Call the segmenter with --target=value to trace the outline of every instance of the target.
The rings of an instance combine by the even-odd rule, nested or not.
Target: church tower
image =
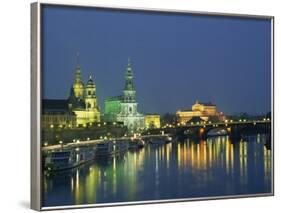
[[[97,108],[96,90],[96,87],[92,79],[92,76],[90,76],[86,86],[85,97],[86,110],[92,110],[96,108]]]
[[[139,129],[144,127],[144,116],[137,111],[137,107],[138,103],[136,101],[136,91],[134,87],[133,80],[133,74],[130,59],[128,59],[128,63],[126,68],[125,77],[125,86],[123,92],[123,97],[120,106],[121,109],[119,114],[117,114],[117,121],[122,122],[126,125],[130,133],[132,133],[138,131]]]
[[[86,111],[88,122],[91,122],[96,123],[100,122],[100,111],[97,103],[96,90],[96,86],[93,81],[91,75],[86,85],[85,92],[85,101]]]
[[[136,93],[133,82],[133,76],[131,64],[130,59],[128,59],[128,62],[125,75],[125,87],[123,92],[124,96],[124,102],[132,103],[136,102],[135,97]]]
[[[83,95],[84,91],[84,86],[81,75],[81,71],[79,63],[79,55],[77,52],[77,66],[75,74],[75,79],[73,85],[74,94],[76,98],[82,99],[84,94]]]

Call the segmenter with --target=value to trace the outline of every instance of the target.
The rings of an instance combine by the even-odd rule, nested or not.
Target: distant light
[[[44,146],[48,146],[48,143],[46,142],[45,141]]]
[[[59,144],[62,144],[63,142],[64,141],[59,141]]]

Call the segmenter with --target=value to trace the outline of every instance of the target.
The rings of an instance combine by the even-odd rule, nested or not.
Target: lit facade
[[[120,113],[121,109],[121,103],[123,99],[123,96],[117,96],[115,97],[109,98],[105,100],[105,110],[104,108],[105,120],[107,122],[116,122],[117,120],[117,114]]]
[[[192,118],[197,117],[205,121],[215,120],[218,121],[223,121],[225,120],[225,116],[221,113],[218,112],[217,109],[216,105],[215,105],[211,103],[201,103],[197,101],[196,102],[192,107],[192,110],[178,110],[176,113],[178,120],[179,123],[184,124],[190,121]]]
[[[93,81],[91,75],[86,85],[87,86],[84,86],[81,75],[81,71],[79,65],[76,70],[74,83],[73,84],[71,88],[70,95],[68,99],[68,104],[69,110],[75,113],[76,117],[76,125],[79,126],[84,126],[90,123],[100,123],[100,109],[98,105],[96,94],[96,86]]]
[[[56,127],[63,128],[75,128],[76,126],[76,117],[74,113],[70,113],[52,112],[50,113],[46,113],[42,114],[41,121],[41,128],[45,129],[52,128],[58,128]]]
[[[41,121],[42,121],[42,128],[52,128],[59,127],[72,128],[82,126],[86,126],[93,123],[100,123],[100,109],[98,105],[96,94],[96,86],[91,76],[89,78],[85,86],[82,80],[80,66],[77,66],[75,74],[75,78],[73,83],[71,86],[69,98],[65,100],[55,100],[57,99],[49,100],[43,100],[43,109]]]
[[[134,87],[133,80],[133,76],[131,64],[129,59],[128,64],[126,69],[125,78],[125,86],[123,91],[123,95],[115,97],[105,100],[105,119],[106,121],[115,122],[122,122],[131,132],[135,132],[145,127],[144,119],[144,115],[138,112],[137,108],[138,104],[136,101],[136,91]]]
[[[146,115],[145,116],[145,127],[148,128],[160,128],[161,124],[160,123],[160,115],[158,114],[148,114]]]
[[[76,126],[76,117],[75,113],[68,110],[68,104],[67,100],[50,99],[46,99],[42,101],[42,109],[41,124],[41,128],[45,129],[52,128],[75,128]]]

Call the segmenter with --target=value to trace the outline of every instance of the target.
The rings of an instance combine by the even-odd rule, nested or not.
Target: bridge
[[[163,140],[167,140],[167,138],[171,136],[177,138],[181,138],[190,137],[194,138],[205,139],[208,137],[208,133],[213,130],[225,130],[231,139],[240,139],[244,134],[255,133],[253,134],[261,133],[265,133],[269,134],[269,139],[271,134],[271,121],[267,120],[249,121],[242,120],[240,121],[228,121],[216,123],[207,122],[184,125],[171,126],[171,125],[156,129],[150,129],[144,132],[143,132],[141,136],[136,136],[137,139],[141,139],[145,141],[145,142]],[[42,147],[42,151],[60,150],[62,147],[67,148],[77,148],[83,146],[91,146],[108,140],[103,139],[96,139],[92,140],[88,139],[89,140],[77,140],[74,142],[66,142],[60,141],[61,143]],[[133,141],[132,137],[127,136],[125,137],[116,137],[110,140],[117,142],[122,141]]]
[[[106,139],[82,140],[78,140],[74,142],[63,143],[61,140],[59,144],[52,145],[48,145],[41,148],[43,152],[53,151],[57,151],[63,149],[74,149],[82,147],[90,147],[100,143],[109,142],[116,142],[116,143],[120,142],[124,142],[133,143],[139,140],[140,139],[144,141],[146,143],[153,141],[166,141],[170,138],[170,134],[158,134],[154,135],[150,135],[132,136],[131,137],[127,136],[111,139]]]
[[[247,120],[235,121],[229,121],[227,120],[224,122],[213,123],[209,122],[205,122],[183,125],[171,126],[171,125],[157,129],[153,129],[149,130],[144,134],[170,134],[174,136],[183,137],[191,137],[205,139],[208,137],[208,133],[212,130],[225,130],[231,139],[240,139],[244,134],[255,133],[266,133],[271,134],[271,121],[269,120],[245,121]]]

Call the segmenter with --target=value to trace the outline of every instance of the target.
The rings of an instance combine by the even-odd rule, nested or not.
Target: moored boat
[[[48,153],[45,158],[45,165],[44,163],[45,170],[50,172],[52,171],[56,171],[60,170],[69,169],[73,168],[79,165],[79,162],[75,159],[73,151],[69,150],[65,150],[61,151],[56,151]]]
[[[224,129],[214,129],[216,130],[212,130],[206,134],[210,137],[221,136],[223,136],[227,135],[227,131]]]
[[[129,145],[129,149],[132,150],[136,150],[144,147],[145,145],[145,144],[144,140],[140,139],[132,139],[134,140],[130,140],[128,143]]]

